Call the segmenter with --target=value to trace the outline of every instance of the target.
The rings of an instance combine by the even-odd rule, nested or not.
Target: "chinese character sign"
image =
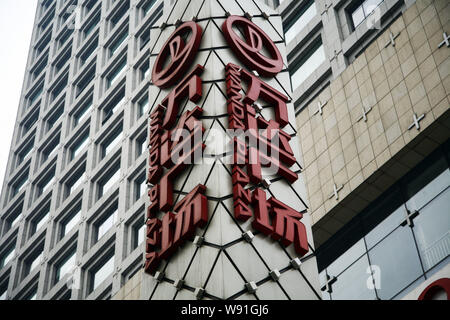
[[[279,177],[292,185],[298,178],[298,174],[290,169],[297,162],[290,144],[291,137],[284,129],[289,123],[287,103],[289,98],[264,81],[261,77],[275,77],[283,68],[283,60],[278,48],[262,29],[246,18],[232,15],[223,21],[222,30],[224,38],[236,56],[244,66],[226,62],[223,72],[225,76],[228,118],[227,135],[231,137],[231,156],[230,160],[232,179],[233,212],[235,220],[243,222],[251,219],[251,227],[285,246],[292,245],[299,256],[304,256],[309,250],[306,228],[302,221],[304,212],[299,212],[270,194],[270,190],[263,188],[269,177]],[[182,113],[181,108],[184,101],[199,102],[203,95],[201,77],[205,70],[204,66],[193,63],[202,42],[202,29],[196,22],[190,21],[180,25],[164,43],[154,63],[152,73],[152,84],[170,91],[154,108],[149,115],[149,154],[147,180],[150,187],[149,193],[150,203],[147,209],[146,221],[145,272],[154,274],[162,260],[168,259],[186,241],[193,237],[197,229],[205,227],[208,222],[208,202],[205,185],[198,184],[177,203],[174,196],[174,180],[189,167],[202,162],[205,146],[203,137],[205,132],[201,120],[204,110],[198,106]],[[265,108],[273,110],[274,119],[263,117],[260,111]],[[212,106],[204,105],[205,109]]]

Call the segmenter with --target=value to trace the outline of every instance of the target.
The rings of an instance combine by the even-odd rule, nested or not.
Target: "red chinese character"
[[[166,110],[164,119],[162,125],[163,129],[169,130],[174,124],[177,115],[179,110],[179,104],[185,97],[189,97],[189,100],[193,102],[198,102],[202,95],[202,81],[199,75],[201,75],[204,69],[201,65],[196,65],[194,69],[175,87],[161,103],[161,104]]]
[[[282,176],[291,183],[295,182],[299,176],[282,163],[286,163],[289,167],[294,164],[296,160],[289,144],[290,136],[285,132],[279,128],[279,124],[273,120],[267,121],[260,117],[256,118],[254,108],[247,107],[247,120],[249,136],[254,138],[249,140],[250,142],[248,150],[248,169],[247,173],[253,183],[258,183],[262,181],[262,167],[271,167],[278,174]],[[257,132],[259,128],[264,130],[261,135]],[[272,141],[277,141],[279,144],[273,144]],[[274,140],[275,136],[278,139]]]
[[[199,185],[182,199],[174,208],[175,213],[169,212],[163,216],[162,221],[156,218],[147,220],[146,258],[145,271],[153,275],[162,258],[166,259],[173,254],[180,245],[192,236],[198,227],[202,228],[206,225],[208,218],[208,203],[205,195],[206,187],[202,185]],[[160,248],[159,252],[156,251]]]
[[[289,122],[287,107],[286,103],[289,101],[288,97],[278,91],[252,74],[245,70],[241,70],[241,75],[242,79],[248,82],[248,89],[244,98],[243,102],[249,105],[253,105],[259,98],[265,101],[275,108],[275,114],[276,120],[282,128],[286,126]]]
[[[252,199],[255,210],[255,218],[252,224],[253,228],[260,231],[265,234],[270,236],[275,240],[279,240],[284,246],[288,246],[293,243],[296,252],[301,256],[305,255],[309,251],[307,239],[306,228],[300,220],[304,215],[276,199],[272,197],[268,200],[266,200],[266,192],[261,189],[257,188],[253,193]],[[270,221],[270,216],[272,216],[272,224]]]

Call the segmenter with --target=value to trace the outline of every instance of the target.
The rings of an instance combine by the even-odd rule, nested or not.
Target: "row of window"
[[[125,101],[125,86],[114,95],[112,99],[107,99],[103,107],[101,107],[102,117],[102,124],[104,124],[121,108]],[[82,102],[73,114],[73,128],[75,128],[89,115],[93,108],[92,94],[89,94]],[[19,167],[34,150],[35,138],[35,134],[31,134],[29,139],[17,150],[17,160],[13,168]],[[53,108],[54,110],[47,119],[47,130],[54,130],[54,125],[63,114],[64,110],[65,99],[63,96]],[[38,120],[40,108],[37,107],[34,112],[30,113],[21,125],[22,130],[19,138],[21,139],[30,133],[30,131]],[[86,132],[74,145],[70,147],[70,160],[76,158],[86,146],[89,141],[89,134],[86,130]],[[102,143],[102,153],[101,158],[104,158],[109,152],[121,139],[121,133],[122,131],[121,127],[116,135],[115,131],[108,140]],[[43,155],[41,161],[42,164],[55,153],[60,143],[58,134],[58,139],[52,139],[52,142],[45,146],[41,151]],[[136,101],[136,114],[138,119],[142,117],[148,110],[149,106],[148,95],[144,94],[141,98]],[[110,85],[114,85],[118,79],[124,72],[124,63],[122,62],[117,69],[113,71],[108,79]],[[20,180],[14,187],[13,197],[22,190],[25,180]],[[148,62],[138,71],[148,77]],[[139,141],[141,146],[145,141]]]
[[[73,30],[60,23],[58,18],[70,16],[69,7],[73,1],[67,1],[62,5],[66,8],[55,20],[56,8],[52,5],[52,1],[43,1],[42,23],[36,47],[36,62],[31,70],[30,83],[34,85],[27,95],[28,114],[21,133],[21,138],[27,136],[32,139],[23,140],[22,146],[18,149],[16,166],[25,165],[25,170],[21,171],[20,178],[14,179],[13,194],[20,194],[29,183],[29,164],[23,164],[35,152],[36,123],[39,117],[44,89],[44,78],[43,73],[49,61],[50,52],[47,48],[52,36],[51,24],[56,20],[60,25],[55,49],[57,53],[51,68],[51,80],[55,79],[49,90],[49,102],[52,106],[51,117],[46,116],[44,120],[50,131],[58,132],[60,128],[53,127],[64,113],[65,100],[63,92],[68,83],[66,65],[73,55],[72,44],[67,41],[73,35]],[[97,67],[91,63],[98,47],[98,34],[97,27],[100,20],[100,11],[96,9],[83,24],[82,34],[83,48],[77,56],[76,69],[85,69],[80,77],[73,84],[77,86],[74,94],[81,98],[82,94],[90,97],[77,104],[74,112],[69,113],[75,129],[86,133],[68,147],[68,161],[79,158],[89,143],[89,129],[84,123],[94,108],[91,94],[85,94]],[[126,58],[116,59],[124,50],[128,37],[128,28],[122,28],[129,22],[122,19],[129,9],[129,1],[122,1],[108,13],[106,18],[110,31],[115,30],[114,35],[107,48],[108,57],[116,60],[113,67],[104,75],[106,89],[122,86],[121,80],[126,71]],[[101,159],[112,153],[123,138],[123,125],[117,125],[116,119],[112,122],[107,121],[118,112],[125,101],[125,88],[122,90],[114,90],[114,97],[106,99],[103,107],[99,108],[102,113],[101,123],[108,126],[108,137],[98,141]],[[112,272],[114,264],[113,252],[89,270],[89,292],[98,287]],[[117,222],[117,205],[93,220],[93,244],[99,241],[111,228]],[[59,219],[57,231],[59,239],[66,238],[81,221],[81,205],[71,209]],[[97,178],[97,197],[100,197],[117,184],[120,174],[120,169],[117,164],[110,167],[107,173]],[[73,267],[75,248],[54,263],[54,277],[55,283],[64,277]],[[43,246],[33,246],[33,253],[23,259],[22,278],[32,273],[42,261]],[[78,165],[66,180],[64,188],[66,194],[74,193],[86,178],[84,165]],[[26,228],[31,227],[31,235],[42,229],[49,222],[50,200],[47,207],[41,210],[26,222]],[[47,192],[55,183],[55,166],[39,177],[39,193],[48,198],[52,197]],[[54,156],[60,144],[59,133],[55,139],[52,134],[51,142],[45,142],[42,152],[42,164]],[[134,249],[144,240],[144,227],[140,216],[137,222],[132,224],[131,242]],[[147,189],[145,175],[131,181],[133,194],[137,200],[144,195]],[[1,250],[0,267],[7,265],[16,254],[15,241],[7,246],[8,250]],[[132,102],[136,107],[137,117],[141,117],[148,111],[149,103],[147,94]],[[17,215],[6,213],[7,219],[2,223],[3,231],[17,226],[22,217],[20,208]],[[144,152],[146,147],[146,131],[132,138],[136,141],[135,151],[138,155]],[[149,63],[146,61],[135,68],[138,82],[149,76]],[[141,8],[144,15],[148,15],[156,1],[143,1]],[[149,40],[149,27],[139,34],[141,49]],[[36,296],[37,286],[22,297],[33,300]],[[82,1],[82,6],[93,9],[98,1]],[[0,299],[6,297],[6,288],[3,280],[0,284]],[[22,201],[20,197],[14,202]]]
[[[92,246],[96,243],[110,231],[118,219],[118,202],[116,201],[103,212],[101,212],[95,220],[91,220],[92,228]],[[52,286],[57,284],[61,280],[68,274],[74,272],[75,264],[76,248],[72,248],[62,253],[60,258],[51,260],[54,270],[53,275]],[[112,272],[114,264],[114,257],[112,251],[107,258],[103,257],[101,261],[89,269],[90,277],[87,294],[95,290]],[[43,240],[40,245],[33,246],[29,255],[21,259],[21,274],[20,281],[24,279],[38,269],[43,260]],[[144,240],[144,234],[145,230],[141,213],[127,224],[131,238],[129,239],[128,252],[133,252]],[[62,220],[59,229],[58,239],[62,239],[69,234],[79,223],[81,219],[81,201],[68,211],[72,211]],[[1,253],[0,260],[0,269],[7,265],[15,255],[16,251],[15,246],[15,241],[8,248]],[[49,210],[43,210],[42,216],[37,224],[34,228],[39,230],[48,219],[49,214]],[[5,292],[7,287],[0,283],[0,297],[6,298]],[[72,240],[67,243],[77,242]],[[143,212],[140,209],[138,213]]]
[[[30,83],[35,83],[45,69],[49,57],[48,49],[45,54],[43,52],[50,42],[51,38],[51,30],[43,36],[42,36],[35,47],[36,51],[35,57],[37,61],[31,70]],[[128,37],[128,21],[125,22],[122,32],[119,30],[113,33],[116,34],[107,46],[109,57],[113,57],[118,51],[125,44]],[[64,48],[62,53],[58,53],[60,56],[54,64],[52,74],[57,75],[69,60],[72,54],[72,45],[65,49]],[[79,55],[79,67],[83,66],[85,62],[91,58],[98,46],[98,35],[92,41],[88,41],[86,49]],[[44,86],[44,77],[26,97],[26,106],[31,107],[41,98]],[[100,9],[98,9],[92,19],[89,19],[89,24],[83,30],[83,40],[88,39],[92,32],[97,26],[100,21]],[[129,1],[125,1],[123,5],[119,6],[117,11],[110,19],[114,27],[122,18],[129,9]],[[71,36],[75,28],[66,26],[57,39],[59,44],[56,49],[60,51],[64,44]],[[148,42],[149,38],[150,24],[146,30],[145,34],[141,35],[141,48]],[[65,86],[63,81],[56,85],[55,92],[50,96],[54,98],[60,93]],[[155,1],[151,0],[146,2],[142,5],[143,10],[148,13],[155,3]],[[113,84],[115,79],[120,76],[119,72],[108,79],[106,88],[108,88]],[[87,85],[92,79],[85,78],[77,92],[77,96],[84,88],[83,84]],[[96,74],[94,70],[88,74]],[[121,71],[120,69],[115,71]]]
[[[307,47],[299,58],[290,65],[290,70],[292,82],[292,86],[294,90],[300,86],[326,59],[325,51],[322,42],[319,37]],[[295,13],[287,21],[284,26],[285,32],[285,40],[286,44],[291,43],[295,38],[308,24],[318,13],[314,0],[310,0],[295,10]],[[373,13],[383,0],[360,0],[353,3],[346,9],[346,13],[350,19],[353,30]]]
[[[62,187],[62,202],[77,191],[79,187],[87,182],[85,162],[75,167],[70,171],[70,176],[61,183]],[[108,193],[111,188],[116,185],[120,178],[120,166],[117,160],[97,179],[96,186],[96,200],[102,198],[104,194]],[[56,177],[55,170],[55,166],[43,174],[39,181],[35,185],[36,195],[36,199],[40,199],[41,195],[45,194],[54,185]],[[21,204],[21,207],[13,206],[3,217],[6,223],[3,234],[15,227],[20,220],[24,209]],[[144,195],[147,187],[145,176],[143,174],[134,180],[132,188],[134,196],[134,201],[136,201]],[[114,149],[115,149],[121,139],[122,133],[121,129],[119,130],[107,140],[107,144],[102,147],[102,153],[104,157]],[[144,152],[146,145],[145,133],[136,139],[136,151],[138,157]],[[25,174],[13,188],[15,195],[21,192],[29,182],[28,174]],[[87,135],[85,139],[79,142],[73,154],[80,152],[86,144]]]
[[[65,8],[58,18],[58,26],[57,30],[60,30],[56,39],[56,49],[57,51],[64,46],[67,41],[72,35],[74,31],[80,29],[82,41],[88,38],[97,27],[101,19],[101,5],[97,7],[94,12],[93,9],[97,4],[102,2],[97,0],[86,1],[80,5],[77,5],[77,1],[73,0],[64,4]],[[55,6],[50,10],[45,7],[46,3],[41,5],[46,8],[43,12],[47,13],[43,19],[38,25],[37,34],[38,41],[34,49],[34,57],[38,59],[50,42],[52,34],[52,30],[49,26],[55,19]],[[130,9],[130,0],[126,1],[122,1],[108,14],[107,21],[107,29],[111,32],[115,30],[114,34],[121,33],[115,29]],[[143,13],[140,15],[142,20],[150,12],[157,0],[148,0],[136,9]],[[112,52],[120,46],[120,41],[124,34],[126,39],[127,31],[120,35],[110,49]],[[40,71],[36,69],[36,74]]]
[[[36,102],[42,95],[44,83],[41,83],[37,88],[30,93],[28,100],[30,106],[37,104],[31,109],[35,110],[29,113],[21,125],[21,132],[19,136],[19,140],[30,133],[31,129],[33,128],[39,117],[40,103],[38,105]],[[126,70],[126,57],[120,60],[117,65],[106,77],[106,87],[107,89],[116,84],[118,80],[122,77]],[[125,97],[124,95],[125,89],[121,90],[122,95],[119,101],[115,100],[105,107],[102,123],[104,123],[114,114],[124,101]],[[27,142],[24,147],[21,147],[18,153],[18,160],[15,167],[20,165],[31,153],[34,149],[34,137],[36,133],[30,135],[31,142]],[[95,64],[91,69],[87,71],[81,79],[77,82],[77,95],[79,96],[92,80],[95,73]],[[49,131],[64,112],[64,95],[54,107],[58,110],[48,119],[47,127]],[[67,73],[57,82],[52,86],[51,95],[52,100],[55,100],[66,86],[68,78]],[[74,126],[78,125],[89,113],[92,107],[92,99],[78,111],[74,116]],[[149,76],[149,64],[147,60],[137,69],[138,79],[141,83],[145,78]],[[142,116],[148,107],[148,96],[137,102],[139,106],[137,111],[138,117]],[[20,182],[16,191],[20,191],[22,185]],[[74,150],[75,157],[79,149]],[[18,192],[13,192],[14,196]]]
[[[291,81],[293,90],[299,87],[326,59],[324,48],[320,37],[311,43],[300,58],[296,59],[290,66]],[[295,38],[308,24],[317,14],[317,8],[314,0],[310,0],[297,9],[296,10],[292,18],[290,18],[284,26],[285,32],[285,41],[287,45],[295,39]]]
[[[123,135],[122,126],[119,126],[101,145],[100,154],[102,159],[106,158],[119,144],[122,140]],[[36,184],[38,190],[37,193],[37,197],[38,197],[47,191],[54,184],[56,173],[54,168],[49,170],[41,176]],[[64,199],[68,197],[80,185],[85,182],[84,176],[85,168],[84,167],[77,169],[75,173],[69,178],[65,184],[67,186]],[[27,171],[22,174],[18,180],[11,185],[11,200],[22,191],[27,185],[29,181],[29,172]],[[85,149],[89,142],[89,137],[87,132],[86,134],[82,136],[72,148],[70,152],[70,160],[72,160],[79,156]],[[114,179],[110,179],[106,177],[102,179],[99,184],[99,188],[98,199],[104,194],[104,190],[108,190],[110,185],[114,185],[119,176],[120,168],[116,168],[113,175]],[[139,157],[145,150],[146,141],[145,139],[145,135],[141,135],[136,141],[136,157]]]

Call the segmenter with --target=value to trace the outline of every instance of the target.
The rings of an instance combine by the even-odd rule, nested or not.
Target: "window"
[[[96,241],[100,240],[114,225],[114,223],[117,221],[118,211],[117,203],[113,208],[109,209],[105,217],[97,224],[96,229]]]
[[[36,300],[37,296],[37,288],[35,289],[33,289],[29,295],[24,299],[26,300]]]
[[[23,202],[21,202],[17,204],[6,213],[7,215],[5,220],[6,224],[5,226],[7,231],[14,228],[20,221],[23,215],[22,216],[23,208]]]
[[[419,252],[426,272],[430,269],[449,255],[450,247],[450,216],[448,213],[448,205],[450,202],[450,188],[447,188],[446,190],[433,200],[426,206],[421,209],[419,214],[415,220],[413,229],[418,246]]]
[[[98,37],[96,37],[92,43],[81,53],[80,58],[80,67],[84,65],[93,55],[98,46]]]
[[[142,244],[145,238],[145,234],[146,228],[145,224],[138,224],[133,227],[133,245],[132,249],[134,250],[135,249],[141,244]]]
[[[57,152],[59,145],[60,138],[59,133],[56,138],[52,141],[49,144],[43,151],[42,163],[43,162],[44,162],[51,157]]]
[[[55,283],[62,279],[65,275],[71,272],[75,266],[75,259],[76,255],[75,254],[75,250],[74,250],[68,255],[67,255],[65,259],[60,263],[56,266]]]
[[[50,180],[46,181],[42,187],[42,193],[45,193],[48,189],[52,185],[55,180],[55,179],[54,175]]]
[[[149,107],[149,100],[147,95],[145,98],[138,102],[139,112],[138,110],[139,119],[142,116],[148,111]]]
[[[114,134],[109,137],[103,145],[102,148],[102,156],[103,158],[107,156],[118,144],[122,139],[123,135],[122,126],[119,128],[114,133]]]
[[[45,35],[46,36],[43,36],[39,42],[35,47],[35,58],[39,57],[41,54],[49,44],[51,40],[52,32],[52,31],[50,28]]]
[[[77,113],[75,113],[74,118],[74,127],[75,127],[80,123],[87,117],[89,113],[92,109],[93,103],[92,97],[90,97],[88,101],[83,105]]]
[[[291,78],[292,82],[292,86],[294,90],[299,86],[325,61],[325,53],[322,42],[318,41],[312,47],[297,63],[294,63],[293,70]]]
[[[143,137],[138,138],[136,142],[136,147],[137,152],[136,157],[138,157],[142,155],[147,149],[147,141],[146,136],[141,136]]]
[[[36,233],[35,232],[40,230],[47,222],[50,216],[50,204],[47,204],[45,208],[37,217],[32,223],[32,234]]]
[[[50,13],[39,25],[39,32],[43,32],[50,24],[52,22],[55,15],[55,9],[53,9]]]
[[[149,0],[151,1],[147,1],[142,7],[144,14],[145,15],[147,15],[150,11],[156,2],[156,0]]]
[[[45,12],[50,6],[53,2],[53,0],[45,0],[47,1],[43,1],[41,5],[41,14],[44,14]]]
[[[78,156],[88,144],[89,142],[89,135],[87,132],[73,147],[71,150],[71,160],[72,160]]]
[[[92,280],[91,286],[92,290],[90,291],[93,291],[114,272],[114,256],[111,256],[110,258],[99,267],[99,269],[93,272],[91,282]]]
[[[381,287],[376,291],[381,299],[391,299],[399,292],[409,284],[414,281],[422,275],[422,272],[419,257],[417,254],[412,233],[410,228],[406,228],[400,227],[384,239],[372,249],[369,253],[370,260],[373,265],[377,265],[382,270],[381,275]]]
[[[349,12],[351,16],[353,24],[354,29],[355,28],[369,16],[379,5],[384,0],[364,0],[366,1],[361,1],[357,3],[357,5],[350,9]]]
[[[55,181],[55,169],[53,169],[53,170],[39,185],[39,190],[38,194],[40,195],[44,193],[52,186],[54,181]]]
[[[83,76],[82,77],[78,82],[76,86],[76,95],[77,97],[91,84],[95,77],[96,64],[94,63],[88,70],[83,72]]]
[[[147,189],[147,184],[146,177],[144,176],[142,176],[136,180],[135,183],[135,189],[136,191],[135,198],[136,202],[138,200],[146,193]]]
[[[34,148],[34,138],[33,141],[30,143],[29,143],[19,152],[18,157],[17,165],[19,165],[30,155]]]
[[[31,106],[34,105],[36,101],[40,98],[43,92],[43,84],[41,84],[29,97],[29,104],[27,105]]]
[[[149,62],[150,61],[147,61],[141,66],[140,71],[140,81],[142,81],[148,77],[150,73]]]
[[[73,29],[68,29],[70,28],[65,27],[65,29],[56,40],[57,51],[58,50],[59,50],[66,44],[73,33]]]
[[[28,268],[27,266],[26,274],[28,274],[32,272],[39,266],[42,261],[43,255],[43,248],[44,247],[40,248],[39,253],[32,256],[30,260],[27,262]]]
[[[57,59],[55,63],[54,64],[54,75],[57,75],[64,67],[69,60],[70,60],[72,52],[72,47],[70,46],[65,50],[64,51]]]
[[[369,268],[369,262],[366,254],[364,255],[338,275],[338,279],[332,286],[332,294],[334,300],[349,300],[353,299],[364,300],[372,300],[376,299],[375,291],[368,288],[366,283],[369,275],[366,270]]]
[[[149,42],[150,38],[150,28],[149,28],[145,30],[140,37],[140,48],[138,49],[142,50],[143,47]]]
[[[69,182],[69,188],[68,193],[69,195],[73,193],[80,185],[84,183],[86,179],[86,175],[84,171],[83,173],[79,173],[73,178],[71,182]]]
[[[101,197],[113,187],[118,181],[120,177],[120,168],[119,166],[115,166],[111,171],[104,179],[100,181],[99,198]]]
[[[66,89],[68,82],[68,74],[66,74],[55,86],[51,92],[51,101],[53,101],[58,97],[60,93]]]
[[[14,214],[16,215],[12,215],[14,216],[10,218],[10,228],[14,228],[20,220],[22,216],[21,212],[19,211]]]
[[[47,65],[48,61],[48,52],[47,55],[44,56],[36,66],[34,66],[31,72],[32,76],[32,81],[36,80],[41,74]]]
[[[111,29],[109,30],[112,30],[117,24],[125,15],[130,7],[129,0],[125,0],[127,1],[121,1],[124,3],[117,11],[112,17],[110,20],[111,24]]]
[[[399,226],[402,221],[406,216],[407,213],[404,205],[403,204],[396,208],[392,213],[384,207],[383,216],[386,211],[390,214],[383,220],[373,229],[365,236],[367,248],[370,249]],[[395,193],[396,196],[399,196],[399,193]]]
[[[112,57],[126,40],[128,36],[128,30],[125,30],[122,34],[118,36],[118,37],[112,44],[109,49],[110,53],[110,57]]]
[[[119,92],[111,101],[107,106],[103,108],[103,117],[102,124],[106,123],[117,111],[124,103],[125,101],[125,88],[122,88]]]
[[[94,6],[97,2],[99,0],[90,0],[92,1],[88,1],[85,6],[87,10],[88,13]]]
[[[13,196],[13,197],[22,191],[26,186],[29,181],[28,178],[28,174],[24,176],[14,185],[12,194]]]
[[[126,59],[124,59],[113,71],[107,78],[107,88],[109,88],[116,83],[116,82],[124,73],[126,69]]]
[[[84,39],[86,39],[92,32],[96,27],[100,21],[100,12],[98,12],[94,17],[90,23],[85,27],[84,32]]]
[[[2,301],[6,300],[7,296],[7,285],[5,284],[0,287],[0,301]]]
[[[31,129],[37,123],[39,116],[39,110],[33,112],[32,115],[27,118],[22,125],[22,129],[21,136],[24,137]]]
[[[65,219],[62,223],[62,227],[61,238],[62,238],[68,234],[77,224],[80,221],[81,217],[81,203],[69,216],[69,217]]]
[[[64,112],[65,97],[66,96],[62,97],[60,103],[59,101],[59,105],[55,108],[57,110],[48,118],[47,123],[47,131],[51,130],[57,122],[60,119]]]
[[[1,257],[0,264],[0,268],[2,268],[8,264],[11,261],[15,254],[15,247],[13,246],[11,246],[7,252]]]
[[[315,17],[317,13],[316,6],[313,0],[311,0],[304,6],[299,10],[297,10],[294,17],[288,23],[286,27],[285,38],[286,45],[295,38],[308,23],[311,19]]]

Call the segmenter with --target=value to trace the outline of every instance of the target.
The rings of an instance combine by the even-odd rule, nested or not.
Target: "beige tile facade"
[[[139,270],[131,279],[127,280],[127,281],[123,287],[112,297],[112,300],[140,300],[141,290],[142,270]]]
[[[314,225],[313,229],[316,246],[324,241],[450,136],[450,127],[450,48],[445,45],[438,47],[443,40],[443,32],[450,34],[450,3],[446,0],[418,0],[370,45],[343,73],[330,83],[307,108],[297,116],[297,125],[303,157],[303,163],[310,208]],[[410,127],[414,117],[425,116],[419,123],[420,128]],[[321,114],[317,112],[319,103],[326,103]],[[390,41],[390,33],[395,37],[395,47]],[[339,190],[337,200],[334,192],[334,185]],[[363,109],[366,114],[366,122],[363,116]]]

